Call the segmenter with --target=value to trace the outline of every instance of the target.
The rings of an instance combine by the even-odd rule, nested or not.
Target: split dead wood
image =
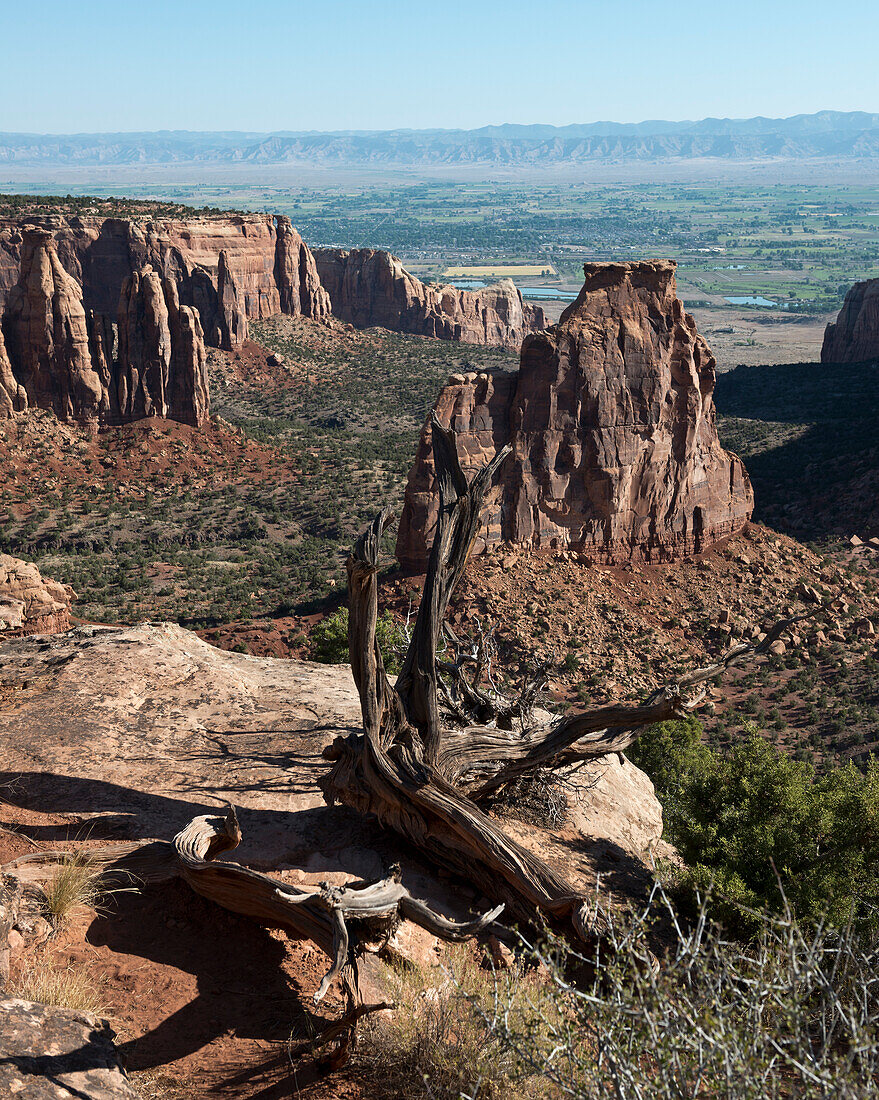
[[[805,616],[780,620],[760,642],[740,642],[715,662],[657,690],[644,704],[617,703],[526,726],[508,719],[530,715],[538,689],[532,684],[524,685],[525,699],[504,699],[496,689],[482,690],[473,672],[485,666],[487,654],[478,649],[466,656],[463,645],[443,625],[449,600],[464,571],[478,529],[483,500],[510,449],[505,447],[468,482],[459,463],[454,434],[432,417],[432,439],[439,508],[422,598],[402,669],[394,687],[389,683],[375,635],[378,605],[379,546],[390,515],[386,508],[356,542],[347,562],[349,597],[349,650],[363,717],[363,733],[337,738],[323,753],[334,765],[320,783],[327,803],[340,801],[375,817],[420,849],[433,862],[458,873],[523,920],[546,919],[575,942],[591,941],[607,927],[600,906],[512,838],[482,807],[502,789],[539,769],[558,769],[627,748],[647,725],[691,714],[705,698],[705,684],[735,664],[765,655],[774,640]],[[473,723],[470,715],[491,712],[492,721]],[[441,652],[444,631],[448,652]]]
[[[364,952],[380,952],[403,917],[409,919],[441,939],[457,942],[476,936],[494,923],[504,907],[500,905],[475,920],[463,923],[451,921],[408,893],[401,881],[400,867],[395,866],[387,878],[370,884],[334,887],[325,882],[316,890],[301,889],[231,862],[216,861],[215,857],[238,846],[242,836],[235,809],[230,805],[227,814],[198,816],[169,842],[153,841],[78,848],[75,858],[93,868],[105,888],[163,882],[180,877],[198,894],[228,910],[254,918],[268,926],[282,928],[294,938],[312,940],[331,958],[331,964],[312,1000],[317,1006],[338,977],[346,1001],[345,1016],[332,1024],[332,1036],[347,1050],[358,1019],[377,1006],[364,1006],[359,985],[358,960]],[[1,881],[32,885],[48,882],[71,860],[71,851],[45,851],[22,856],[0,868]],[[324,1045],[331,1037],[318,1035],[315,1045]]]

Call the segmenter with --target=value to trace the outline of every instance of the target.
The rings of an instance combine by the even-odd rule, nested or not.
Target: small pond
[[[777,307],[779,303],[761,296],[741,296],[725,297],[724,300],[728,303],[734,305],[753,305],[765,307]]]

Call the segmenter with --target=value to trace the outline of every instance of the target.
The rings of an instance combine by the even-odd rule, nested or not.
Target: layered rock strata
[[[315,257],[287,217],[277,215],[274,277],[279,293],[280,312],[292,316],[303,315],[319,321],[325,321],[330,317],[332,310],[329,294],[321,282]]]
[[[505,346],[517,351],[524,337],[545,327],[543,308],[525,303],[514,283],[508,279],[476,291],[463,290],[450,286],[437,287],[425,284],[406,271],[399,259],[386,252],[369,249],[316,249],[315,256],[321,281],[328,291],[334,316],[359,328],[382,327],[398,332],[434,337],[471,344]]]
[[[231,214],[217,217],[164,219],[50,215],[30,220],[53,237],[60,265],[81,285],[85,313],[113,317],[126,278],[148,266],[176,284],[179,303],[197,308],[207,344],[232,349],[247,338],[248,322],[282,313],[325,321],[332,315],[360,327],[382,326],[395,331],[469,343],[504,346],[518,350],[524,335],[545,327],[543,309],[526,304],[510,280],[476,291],[428,286],[406,272],[399,260],[385,252],[370,250],[321,250],[320,263],[286,216]],[[19,279],[25,228],[14,220],[0,220],[0,312]]]
[[[156,415],[196,425],[209,416],[209,400],[204,339],[197,309],[179,304],[176,284],[148,268],[129,277],[123,285],[118,312],[118,356],[113,365],[111,386],[118,403],[118,416],[123,423]],[[111,406],[107,419],[113,415]]]
[[[23,232],[19,280],[9,294],[3,319],[9,361],[32,406],[53,409],[61,420],[97,421],[103,393],[101,380],[92,365],[86,319],[80,285],[66,272],[59,259],[52,235],[43,229],[30,229]]]
[[[826,329],[821,354],[821,363],[856,363],[879,359],[879,278],[854,284],[846,295],[843,306],[838,315],[836,322],[829,324]]]
[[[464,469],[479,467],[501,446],[509,442],[513,450],[484,509],[482,536],[487,543],[507,543],[534,548],[577,549],[604,563],[636,559],[659,561],[702,551],[715,541],[740,529],[752,513],[753,493],[740,458],[723,450],[718,440],[712,396],[715,380],[715,359],[676,295],[674,262],[585,264],[585,283],[576,302],[564,312],[558,325],[524,340],[518,374],[454,375],[438,397],[436,413],[442,423],[455,429]],[[398,535],[397,558],[406,569],[425,569],[438,507],[430,445],[429,424],[425,426],[409,481]]]

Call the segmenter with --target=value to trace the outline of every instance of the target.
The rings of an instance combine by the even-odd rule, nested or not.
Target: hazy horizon
[[[447,126],[412,126],[388,128],[288,129],[194,129],[185,127],[142,129],[44,131],[0,129],[0,135],[30,137],[94,137],[157,135],[212,135],[232,137],[297,136],[350,136],[407,133],[424,134],[433,133],[442,134],[471,133],[489,130],[514,130],[543,129],[564,131],[582,128],[637,128],[670,126],[685,127],[712,122],[732,124],[760,121],[771,123],[789,122],[796,119],[835,115],[864,115],[879,119],[879,105],[876,110],[861,108],[843,111],[831,107],[809,112],[800,111],[784,116],[761,114],[747,116],[713,115],[688,118],[588,119],[559,123],[541,121],[525,122],[511,119],[469,127]]]
[[[873,51],[879,35],[879,6],[855,0],[842,9],[809,0],[768,5],[746,0],[725,11],[684,0],[670,7],[634,0],[625,13],[591,0],[549,0],[541,5],[511,0],[503,7],[452,0],[440,8],[388,0],[379,5],[330,0],[321,5],[255,0],[245,10],[227,0],[193,0],[185,6],[165,0],[121,13],[118,4],[97,0],[75,5],[49,0],[42,5],[18,6],[4,13],[6,85],[27,91],[4,102],[0,132],[45,135],[172,132],[211,133],[340,133],[406,130],[470,130],[504,123],[567,126],[585,118],[627,124],[650,120],[782,118],[825,110],[852,111],[879,107],[879,77]],[[830,64],[832,57],[845,40],[845,65]]]

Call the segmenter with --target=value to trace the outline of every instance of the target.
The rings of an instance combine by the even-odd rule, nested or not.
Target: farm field
[[[443,278],[489,277],[496,278],[526,278],[557,275],[556,271],[545,264],[490,264],[486,265],[451,266],[442,273]]]
[[[734,169],[710,165],[620,167],[615,178],[610,169],[509,174],[463,174],[282,170],[204,172],[195,183],[182,169],[107,172],[101,184],[68,168],[64,179],[39,177],[33,169],[23,178],[2,178],[14,170],[5,165],[0,173],[0,191],[112,195],[155,199],[209,208],[264,211],[288,214],[311,246],[384,248],[399,256],[410,271],[426,280],[489,276],[539,280],[541,270],[552,270],[563,290],[579,289],[583,261],[665,257],[677,260],[679,289],[688,309],[711,308],[731,314],[827,316],[838,310],[846,289],[855,281],[879,275],[879,172],[873,167],[782,163]],[[729,298],[764,299],[772,306],[730,302]]]

